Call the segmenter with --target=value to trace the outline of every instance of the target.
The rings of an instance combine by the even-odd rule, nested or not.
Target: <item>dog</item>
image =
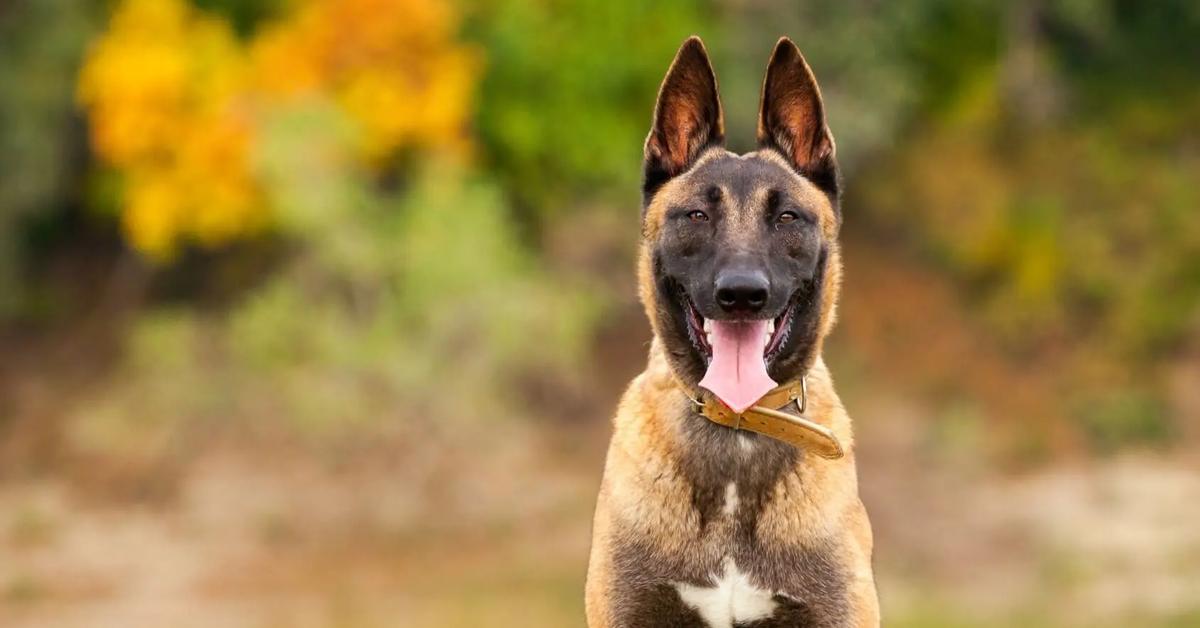
[[[595,513],[584,601],[589,628],[879,626],[879,611],[872,567],[873,534],[858,491],[850,420],[836,394],[822,355],[822,344],[833,326],[842,272],[838,239],[840,182],[834,146],[815,76],[793,41],[782,37],[772,52],[762,89],[757,130],[758,150],[740,156],[724,148],[723,116],[716,77],[702,41],[694,36],[682,44],[660,88],[644,153],[640,248],[637,274],[640,297],[654,332],[646,370],[632,381],[618,407]]]

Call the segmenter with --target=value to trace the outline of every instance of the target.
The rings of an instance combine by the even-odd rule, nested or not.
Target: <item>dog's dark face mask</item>
[[[708,389],[739,412],[776,385],[799,377],[810,366],[827,325],[822,319],[831,315],[830,264],[836,264],[837,200],[837,169],[816,83],[807,65],[792,42],[781,39],[772,57],[764,84],[758,127],[759,151],[739,156],[724,150],[722,116],[715,76],[701,42],[693,37],[683,44],[660,90],[654,124],[646,143],[643,215],[643,282],[651,282],[648,309],[674,369],[685,381]]]

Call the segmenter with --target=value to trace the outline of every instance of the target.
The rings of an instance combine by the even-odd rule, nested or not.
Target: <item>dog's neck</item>
[[[652,341],[646,370],[636,378],[621,403],[619,414],[632,420],[617,421],[611,447],[632,463],[641,483],[655,495],[671,486],[690,492],[691,500],[685,504],[687,513],[697,513],[701,524],[720,515],[732,483],[741,502],[739,516],[756,517],[766,509],[781,482],[793,487],[804,486],[806,493],[823,491],[825,480],[853,467],[853,454],[849,421],[835,395],[825,365],[818,358],[808,373],[809,389],[808,416],[830,427],[847,450],[844,459],[828,460],[806,454],[790,444],[757,434],[741,432],[716,424],[700,415],[671,370],[660,339]],[[653,498],[643,494],[627,507],[640,510],[639,501]],[[691,516],[681,511],[680,517]]]
[[[691,487],[693,504],[699,515],[701,524],[718,515],[725,501],[725,494],[732,482],[747,508],[747,516],[759,512],[776,484],[787,474],[794,473],[811,458],[791,445],[762,435],[735,430],[713,423],[698,413],[695,405],[671,369],[660,341],[656,339],[651,346],[648,365],[637,384],[638,402],[651,410],[642,414],[646,422],[637,438],[626,442],[641,450],[630,454],[648,463],[647,469],[668,470],[681,476]],[[829,403],[822,401],[817,407],[828,407]]]
[[[688,446],[690,441],[698,438],[704,441],[701,445],[714,445],[726,441],[737,441],[741,449],[755,449],[760,441],[775,443],[772,438],[713,424],[700,413],[697,405],[698,389],[695,384],[687,384],[672,368],[663,343],[656,337],[651,344],[647,369],[643,375],[642,389],[647,401],[655,407],[654,415],[664,421],[681,446]],[[828,371],[820,355],[816,355],[802,376],[806,382],[806,414],[815,422],[830,428],[841,438],[835,414],[841,413],[841,404],[833,390]]]

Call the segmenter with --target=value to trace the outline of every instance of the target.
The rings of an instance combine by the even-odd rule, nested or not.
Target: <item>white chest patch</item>
[[[748,622],[769,617],[773,614],[776,605],[771,592],[757,587],[751,583],[748,576],[738,570],[732,559],[726,558],[723,564],[723,573],[713,575],[714,586],[704,587],[681,583],[675,585],[682,600],[697,611],[711,628],[731,628],[735,622]]]
[[[723,513],[727,515],[735,513],[738,508],[739,502],[736,483],[732,482],[729,482],[726,487],[723,506]]]

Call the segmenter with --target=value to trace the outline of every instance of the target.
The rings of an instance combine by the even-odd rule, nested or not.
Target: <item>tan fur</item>
[[[594,522],[594,533],[586,592],[587,621],[590,628],[610,627],[606,594],[611,576],[607,548],[615,528],[649,538],[667,553],[699,554],[723,551],[715,542],[721,534],[712,530],[702,535],[697,513],[690,506],[690,487],[675,469],[679,408],[690,403],[671,373],[658,342],[653,342],[647,369],[632,382],[618,407]],[[850,453],[837,462],[806,456],[775,487],[775,498],[760,516],[759,535],[790,542],[830,535],[845,535],[855,578],[852,602],[856,626],[879,626],[879,615],[871,566],[872,536],[866,514],[858,495],[850,420],[838,399],[823,361],[818,360],[808,383],[810,414],[831,426]]]
[[[707,530],[702,535],[699,519],[690,502],[690,487],[674,465],[679,446],[679,419],[704,420],[682,411],[691,402],[669,367],[660,341],[653,341],[646,370],[633,380],[619,404],[594,521],[594,534],[586,593],[587,620],[591,628],[610,627],[606,596],[611,577],[607,548],[616,531],[649,539],[666,553],[702,554],[722,551],[714,539],[720,539],[720,531]],[[851,421],[835,392],[830,374],[819,355],[808,372],[808,415],[831,427],[849,453],[836,462],[806,455],[774,488],[774,498],[760,515],[758,532],[762,538],[793,542],[835,536],[843,537],[854,576],[852,603],[855,626],[878,626],[879,616],[871,565],[872,531],[858,493]],[[649,252],[673,190],[665,189],[647,212],[647,235],[639,253],[638,276],[639,291],[650,320],[658,327]],[[840,253],[833,245],[822,305],[822,338],[833,327],[841,271]],[[819,220],[835,244],[836,217],[827,202]],[[686,176],[666,184],[678,188],[688,185]]]
[[[738,531],[737,504],[704,521],[695,500],[696,489],[680,461],[705,454],[686,438],[689,421],[703,421],[670,364],[663,338],[653,268],[653,252],[660,241],[667,210],[685,205],[714,183],[693,176],[709,159],[768,159],[792,172],[807,159],[832,158],[833,144],[825,124],[813,73],[788,39],[779,41],[763,91],[764,115],[771,114],[792,128],[778,129],[759,123],[760,139],[773,132],[785,154],[766,149],[740,157],[719,147],[697,148],[697,141],[724,133],[719,105],[702,107],[693,102],[716,92],[715,79],[699,40],[687,40],[660,91],[654,126],[646,146],[647,159],[667,157],[667,166],[687,165],[664,182],[645,209],[637,272],[639,294],[654,333],[646,369],[629,385],[618,406],[596,509],[585,599],[588,625],[592,628],[618,628],[617,616],[629,616],[631,600],[614,595],[619,585],[641,586],[640,573],[627,567],[618,573],[617,547],[635,547],[643,560],[669,562],[672,557],[684,557],[690,565],[714,565],[730,559]],[[830,197],[805,176],[797,176],[785,186],[788,196],[816,213],[827,256],[813,350],[807,365],[807,417],[831,428],[847,452],[844,458],[830,461],[813,455],[787,455],[758,488],[761,499],[746,506],[753,517],[754,552],[760,547],[811,550],[841,587],[808,586],[809,596],[825,593],[842,612],[825,612],[839,626],[878,627],[880,619],[871,563],[873,540],[868,517],[858,494],[852,426],[821,356],[822,342],[834,326],[843,267],[837,241],[840,219]],[[764,188],[727,208],[729,246],[749,246],[768,191]],[[699,135],[693,126],[706,112],[715,114],[715,128]],[[724,448],[725,454],[747,460],[756,455],[753,440],[743,449]],[[645,619],[663,614],[655,607],[637,627],[650,628]],[[819,579],[824,572],[817,566],[804,576]],[[781,95],[778,103],[768,99],[768,88]],[[683,603],[666,595],[658,603]],[[741,557],[749,562],[760,562],[758,555]]]

